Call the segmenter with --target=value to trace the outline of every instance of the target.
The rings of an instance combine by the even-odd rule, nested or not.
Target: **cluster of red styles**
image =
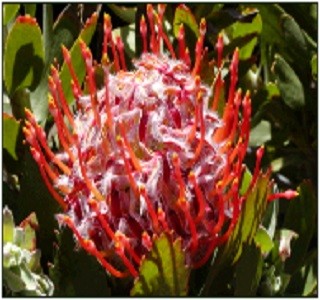
[[[243,95],[240,89],[236,91],[239,52],[236,48],[230,63],[228,91],[224,92],[225,84],[221,74],[223,59],[223,38],[220,34],[216,45],[217,57],[214,65],[218,71],[211,86],[202,83],[199,75],[204,54],[208,51],[204,46],[206,21],[202,18],[199,28],[199,36],[196,44],[193,64],[185,41],[184,26],[180,25],[176,52],[163,27],[165,5],[158,5],[157,13],[151,5],[147,5],[147,16],[141,18],[140,29],[143,53],[139,59],[133,61],[135,68],[131,71],[127,71],[123,43],[120,37],[112,38],[112,27],[109,15],[104,15],[104,29],[103,52],[101,64],[104,72],[104,87],[98,90],[95,80],[95,70],[97,63],[93,61],[91,50],[80,40],[81,55],[85,64],[87,95],[83,91],[72,64],[69,51],[62,46],[63,56],[72,78],[71,84],[77,110],[73,113],[66,100],[57,68],[52,66],[49,81],[49,108],[57,129],[61,151],[54,154],[47,144],[46,134],[30,111],[26,110],[25,136],[46,185],[63,210],[57,217],[60,224],[65,224],[72,230],[77,241],[82,248],[97,259],[107,272],[117,277],[138,276],[138,270],[142,260],[152,248],[154,240],[161,232],[168,232],[175,239],[181,239],[186,258],[186,264],[193,268],[198,268],[208,261],[216,247],[226,242],[233,230],[241,213],[242,206],[255,184],[260,172],[260,163],[264,150],[263,146],[257,150],[256,164],[248,190],[242,196],[239,191],[245,167],[243,163],[248,148],[251,108],[250,92]],[[269,195],[268,201],[281,197],[290,199],[298,194],[290,190],[283,193]],[[222,117],[218,117],[217,108],[223,94],[227,95]],[[96,20],[95,14],[87,21],[87,25]],[[111,72],[111,65],[115,71]]]

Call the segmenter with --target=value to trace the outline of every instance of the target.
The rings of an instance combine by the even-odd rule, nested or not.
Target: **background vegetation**
[[[217,264],[215,258],[200,270],[192,271],[189,279],[187,295],[234,296],[304,296],[317,294],[317,217],[318,111],[317,4],[213,4],[187,4],[192,14],[175,4],[167,5],[166,18],[166,30],[171,38],[177,33],[177,27],[181,22],[185,24],[188,49],[194,49],[200,18],[206,18],[208,28],[205,43],[208,48],[207,62],[216,56],[214,46],[219,32],[224,31],[226,65],[224,69],[227,74],[229,58],[236,46],[240,49],[239,86],[244,90],[250,90],[252,95],[252,127],[247,163],[252,170],[256,148],[264,143],[266,150],[262,167],[272,166],[274,179],[279,189],[298,189],[300,196],[291,202],[281,201],[271,204],[252,244],[245,245],[241,256],[236,263],[227,267]],[[139,18],[146,8],[146,4],[101,4],[71,4],[4,4],[3,8],[3,117],[3,205],[10,209],[17,225],[34,211],[40,227],[36,231],[36,247],[13,239],[14,225],[12,215],[6,208],[3,213],[4,243],[15,243],[19,249],[5,251],[3,295],[38,295],[42,293],[57,296],[128,296],[133,282],[117,280],[108,276],[96,261],[81,250],[77,252],[71,233],[67,230],[59,230],[54,215],[60,210],[48,192],[27,147],[23,143],[22,127],[24,120],[24,107],[30,108],[46,131],[54,149],[56,134],[52,119],[48,116],[47,93],[47,78],[50,65],[54,62],[63,65],[60,44],[73,49],[72,56],[76,59],[76,47],[80,37],[89,44],[95,59],[100,60],[103,29],[102,25],[103,11],[111,14],[114,32],[121,35],[125,43],[127,63],[141,52],[141,44],[138,30]],[[18,17],[26,14],[36,17],[37,24],[24,24],[16,22]],[[95,10],[98,14],[98,20],[82,30],[83,24]],[[40,262],[32,265],[27,252],[36,248],[42,251],[34,260]],[[209,83],[213,78],[212,69],[202,68],[202,78]],[[34,233],[28,226],[24,226],[25,241],[32,238]],[[83,66],[79,65],[76,72],[84,74]],[[63,79],[67,83],[69,79],[65,72]],[[279,244],[285,251],[279,252]]]

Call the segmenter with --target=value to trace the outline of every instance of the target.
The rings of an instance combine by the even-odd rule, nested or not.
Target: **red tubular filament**
[[[126,131],[123,123],[121,122],[119,122],[120,131],[123,139],[124,144],[129,154],[133,165],[138,172],[141,172],[142,170],[142,168],[140,164],[139,160],[136,156],[128,140],[126,135]]]
[[[143,53],[146,53],[148,51],[147,46],[147,27],[145,19],[146,18],[142,15],[140,22],[140,33],[142,37],[143,45]]]
[[[195,252],[198,246],[198,240],[195,223],[190,213],[190,209],[189,204],[186,200],[185,197],[185,185],[182,176],[180,166],[180,160],[177,154],[175,152],[172,157],[172,161],[174,166],[175,176],[177,180],[180,187],[179,192],[179,197],[177,201],[178,208],[179,207],[180,207],[184,214],[188,222],[190,230],[191,236],[191,252]]]
[[[128,243],[127,239],[125,235],[118,231],[115,234],[115,250],[117,254],[118,254],[133,277],[137,277],[139,275],[130,261],[129,261],[124,252],[125,244]]]
[[[235,88],[238,80],[238,70],[239,54],[239,50],[237,47],[236,50],[234,52],[230,67],[231,80],[229,89],[228,98],[228,103],[230,103],[233,101],[235,92]]]
[[[66,203],[65,203],[63,198],[54,190],[52,185],[49,180],[45,171],[44,170],[43,165],[39,158],[39,154],[35,149],[31,147],[30,150],[32,155],[34,159],[37,163],[38,164],[41,175],[49,191],[52,195],[57,201],[64,211],[66,211],[67,207]]]
[[[145,186],[141,184],[140,187],[140,193],[141,195],[144,199],[147,205],[147,207],[155,232],[159,232],[159,224],[158,220],[157,215],[149,198],[146,191]]]
[[[90,51],[87,47],[85,43],[82,41],[80,41],[81,52],[86,66],[87,74],[87,80],[89,88],[91,105],[94,114],[94,118],[97,123],[99,129],[100,129],[102,141],[102,145],[105,152],[107,154],[109,153],[107,140],[104,138],[99,111],[97,97],[97,93],[94,76],[94,70],[92,64],[92,56]]]
[[[158,208],[157,215],[157,217],[159,221],[161,224],[161,225],[165,231],[168,231],[169,229],[168,225],[166,221],[166,217],[165,213],[162,208]]]
[[[137,185],[133,177],[131,170],[130,164],[127,158],[126,157],[124,149],[124,144],[123,139],[119,136],[117,136],[116,140],[119,147],[122,158],[124,162],[126,172],[127,172],[129,183],[133,191],[136,198],[138,199],[139,197],[139,193]]]
[[[107,116],[107,123],[110,131],[112,131],[113,125],[113,121],[112,123],[113,118],[110,105],[109,96],[109,69],[107,56],[105,55],[103,58],[103,66],[105,78],[105,105]]]
[[[74,84],[76,93],[77,93],[78,97],[81,96],[82,92],[81,91],[81,87],[80,85],[74,69],[71,61],[71,57],[70,53],[66,47],[64,46],[62,46],[62,51],[64,59],[68,68]]]
[[[151,251],[153,244],[151,239],[149,235],[145,230],[142,234],[141,238],[142,242],[142,245],[149,251]]]
[[[98,260],[106,270],[114,276],[119,278],[123,278],[128,276],[128,272],[121,272],[116,269],[104,259],[103,255],[97,250],[95,245],[93,241],[84,239],[79,232],[70,217],[66,216],[64,216],[60,218],[62,218],[62,222],[66,224],[73,232],[77,238],[81,246],[89,253],[97,258]]]
[[[191,236],[191,252],[193,253],[197,250],[198,246],[198,239],[195,222],[194,221],[190,213],[190,209],[189,204],[185,199],[186,198],[181,198],[178,200],[178,204],[179,206],[182,210],[188,222],[190,230]]]
[[[194,67],[192,73],[193,76],[195,76],[199,73],[202,56],[204,40],[204,38],[206,31],[206,23],[205,19],[201,19],[200,26],[200,36],[196,44],[195,53],[195,62]]]
[[[27,124],[28,121],[26,121],[26,125],[29,129],[29,127],[33,127],[36,131],[37,138],[39,139],[41,145],[49,159],[55,163],[66,175],[70,175],[71,171],[61,160],[57,158],[48,146],[46,142],[46,135],[43,129],[36,122],[33,115],[30,110],[26,109],[25,108],[25,112],[26,116],[30,123],[30,125]],[[30,143],[31,147],[35,143]]]
[[[51,96],[49,94],[49,107],[50,105],[50,101],[52,100],[56,108],[57,116],[58,121],[62,131],[66,137],[67,141],[68,139],[68,144],[70,144],[74,143],[73,137],[71,135],[64,121],[64,117],[60,108],[61,105],[60,104],[59,97],[57,91],[57,86],[51,76],[49,76],[48,81],[49,88]]]
[[[179,47],[179,55],[180,59],[184,61],[185,59],[185,53],[186,49],[185,42],[185,32],[184,28],[183,23],[181,23],[179,29],[178,37]]]
[[[205,206],[206,204],[204,199],[203,194],[198,184],[197,183],[196,178],[194,172],[190,172],[189,177],[189,179],[193,186],[195,190],[196,195],[196,199],[198,203],[198,212],[195,220],[196,225],[197,223],[201,222],[205,212]]]
[[[151,31],[151,40],[150,44],[151,51],[155,54],[157,54],[156,45],[155,29],[154,26],[153,6],[150,4],[148,4],[147,7],[147,14],[150,27]]]
[[[117,72],[120,71],[120,67],[118,55],[116,50],[112,35],[112,25],[110,16],[107,14],[105,14],[104,17],[104,28],[105,34],[104,38],[105,44],[105,55],[107,52],[107,40],[109,39],[111,46],[111,47],[113,58],[115,69]]]
[[[74,120],[66,100],[59,75],[57,69],[52,66],[51,69],[52,77],[53,79],[58,92],[60,103],[62,107],[64,113],[67,117],[70,124],[73,129],[74,127]]]
[[[117,46],[120,56],[120,61],[122,69],[122,70],[127,71],[126,63],[125,60],[124,49],[124,45],[122,40],[120,36],[119,35],[116,39]]]
[[[198,112],[199,116],[200,126],[200,140],[198,145],[195,151],[195,153],[194,157],[192,161],[192,164],[194,164],[200,155],[204,145],[205,139],[205,127],[203,115],[203,103],[201,95],[201,92],[199,92],[199,94],[197,98],[197,106],[199,106]]]
[[[297,191],[293,190],[287,190],[287,191],[280,193],[276,193],[269,195],[268,200],[270,202],[280,198],[285,198],[283,199],[291,200],[296,197],[300,195],[299,194]]]
[[[59,140],[63,148],[68,154],[72,162],[76,161],[75,160],[75,158],[66,140],[65,139],[65,132],[63,124],[64,124],[60,119],[59,110],[55,105],[52,99],[53,98],[49,99],[49,109],[54,119],[55,123],[57,127],[58,137],[59,135]]]
[[[104,198],[95,185],[90,179],[87,175],[86,168],[84,164],[81,149],[80,142],[77,135],[75,135],[76,141],[77,139],[76,145],[78,152],[79,165],[80,167],[81,173],[86,184],[89,189],[93,194],[98,201],[102,201],[106,200]]]

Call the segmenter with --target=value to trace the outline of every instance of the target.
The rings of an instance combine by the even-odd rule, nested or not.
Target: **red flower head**
[[[255,169],[248,192],[241,196],[239,190],[244,167],[243,162],[248,147],[251,109],[250,94],[236,90],[239,53],[235,50],[230,65],[230,83],[222,119],[215,113],[225,84],[219,72],[212,87],[202,83],[199,75],[204,52],[204,40],[206,29],[205,19],[200,22],[200,35],[195,46],[195,61],[192,65],[189,52],[185,45],[183,25],[180,27],[178,41],[178,56],[162,27],[165,5],[159,5],[157,14],[149,4],[147,14],[150,32],[147,28],[145,17],[141,17],[140,28],[143,50],[142,56],[134,62],[135,70],[127,71],[124,54],[124,47],[121,38],[113,39],[110,16],[104,15],[104,33],[102,67],[104,71],[104,87],[98,91],[95,81],[92,54],[84,42],[80,43],[81,52],[86,68],[87,95],[83,92],[74,70],[68,50],[63,47],[63,55],[73,80],[72,85],[77,107],[77,113],[71,113],[66,101],[57,69],[52,67],[49,83],[50,93],[49,108],[57,127],[61,148],[60,154],[54,154],[48,147],[45,134],[30,111],[26,111],[28,121],[24,130],[26,138],[31,147],[31,152],[50,191],[64,209],[64,214],[58,215],[58,220],[72,229],[79,243],[86,251],[95,256],[108,272],[118,277],[129,275],[138,276],[137,270],[143,256],[151,250],[154,236],[164,231],[171,232],[174,238],[181,238],[188,265],[198,267],[206,262],[216,247],[227,240],[236,223],[247,195],[254,185],[259,173],[263,148],[258,149]],[[220,34],[216,47],[218,55],[216,66],[219,71],[222,66],[223,41]],[[124,268],[119,270],[112,264],[114,255],[122,260]],[[109,55],[113,60],[114,72],[110,71]],[[163,45],[169,50],[169,55],[162,51]]]

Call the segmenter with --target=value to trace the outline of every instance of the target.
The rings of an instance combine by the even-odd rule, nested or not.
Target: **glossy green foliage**
[[[243,208],[234,231],[226,244],[217,248],[208,263],[199,270],[192,270],[186,265],[184,250],[179,239],[174,241],[166,233],[154,238],[152,251],[144,258],[139,270],[140,277],[121,280],[109,276],[96,260],[78,248],[69,229],[59,229],[54,215],[61,211],[42,180],[37,166],[23,142],[24,108],[30,108],[49,137],[49,143],[55,153],[58,147],[56,128],[48,111],[48,78],[52,64],[59,67],[63,88],[68,102],[73,110],[74,101],[71,87],[71,76],[62,56],[61,45],[69,49],[78,80],[85,89],[85,67],[78,43],[81,39],[91,48],[94,60],[100,62],[103,36],[103,13],[111,14],[114,37],[120,35],[124,43],[125,58],[128,68],[132,70],[132,61],[142,50],[142,42],[139,30],[141,15],[146,12],[146,3],[62,4],[7,3],[3,5],[3,116],[3,203],[11,209],[19,223],[34,211],[39,224],[36,248],[34,243],[35,233],[30,226],[22,229],[15,227],[11,212],[5,208],[3,216],[3,241],[6,246],[3,261],[5,290],[16,296],[29,295],[45,295],[81,297],[132,296],[263,296],[316,296],[318,283],[317,212],[318,96],[317,3],[276,4],[254,3],[209,3],[168,4],[164,18],[164,29],[178,54],[177,38],[180,24],[184,25],[186,40],[192,63],[195,58],[195,44],[199,35],[199,25],[202,18],[206,19],[207,31],[203,45],[208,48],[200,72],[202,80],[210,87],[215,78],[217,70],[215,45],[218,34],[222,34],[224,43],[222,74],[227,90],[231,55],[235,48],[239,48],[238,88],[251,91],[252,103],[250,141],[239,194],[244,195],[249,187],[254,168],[256,147],[265,145],[265,154],[262,160],[262,170],[272,167],[270,177],[275,181],[274,190],[270,190],[267,177],[260,175]],[[267,204],[267,195],[287,189],[298,190],[299,196],[290,202],[282,199]],[[96,72],[100,88],[103,84],[103,72],[98,62]],[[223,110],[225,94],[222,94],[218,113]],[[280,251],[284,241],[287,255]],[[18,18],[30,14],[26,20]],[[287,233],[294,237],[289,241]]]
[[[4,79],[8,93],[11,97],[18,89],[25,88],[29,88],[30,90],[34,90],[40,81],[43,68],[43,45],[40,27],[30,18],[26,17],[25,19],[17,19],[9,33],[6,40],[4,55]]]
[[[15,148],[16,146],[19,131],[20,123],[19,121],[18,121],[13,117],[9,115],[4,113],[3,116],[3,128],[6,133],[7,133],[4,137],[3,144],[3,148],[7,150],[11,156],[15,159],[17,159],[16,150]]]
[[[243,205],[241,210],[241,214],[236,226],[227,243],[223,251],[221,260],[227,260],[231,259],[231,263],[235,263],[239,258],[242,252],[243,245],[247,243],[247,244],[251,244],[264,215],[266,209],[268,194],[269,196],[270,192],[268,185],[269,179],[269,175],[263,175],[261,174],[256,183],[248,195],[247,199]]]
[[[131,291],[131,296],[141,296],[145,295],[152,296],[187,296],[188,281],[190,269],[186,266],[185,257],[180,240],[173,241],[170,235],[164,233],[153,240],[153,246],[151,251],[142,262],[139,271],[139,278],[137,278]]]

